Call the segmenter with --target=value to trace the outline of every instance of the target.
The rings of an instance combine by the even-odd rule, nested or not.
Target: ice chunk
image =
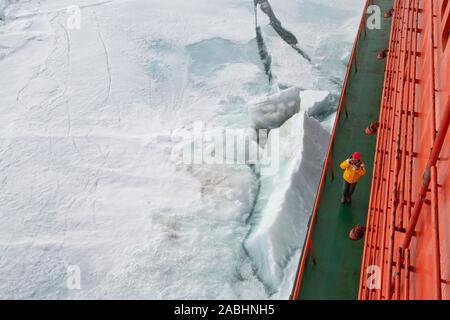
[[[312,109],[319,103],[325,100],[329,94],[329,91],[306,90],[305,90],[300,93],[301,101],[301,110],[309,112]]]
[[[302,248],[320,177],[328,139],[329,135],[315,119],[302,112],[294,116],[278,129],[272,130],[269,136],[268,146],[276,133],[279,137],[279,170],[274,174],[261,177],[260,191],[250,223],[252,228],[244,244],[246,249],[256,268],[259,276],[269,290],[274,293],[286,283],[286,278],[291,278],[297,263],[290,263]],[[262,160],[267,163],[267,158]],[[272,158],[274,153],[272,149]]]
[[[299,112],[300,108],[300,89],[296,87],[292,87],[270,96],[262,100],[249,105],[248,110],[252,125],[256,129],[271,129],[278,128],[287,120],[295,114]]]
[[[326,91],[304,90],[300,95],[302,103],[301,104],[301,110],[307,111],[308,115],[317,119],[321,121],[327,117],[331,114],[335,112],[338,106],[339,98],[336,94]]]

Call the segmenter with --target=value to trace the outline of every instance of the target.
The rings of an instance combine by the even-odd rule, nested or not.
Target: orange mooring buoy
[[[391,10],[387,10],[384,14],[384,16],[386,19],[392,17],[393,15],[394,9],[389,9]]]
[[[365,129],[365,133],[368,135],[373,135],[377,133],[379,126],[379,122],[373,122]]]
[[[360,240],[364,236],[366,229],[367,228],[360,226],[362,225],[357,225],[356,227],[352,228],[349,234],[350,239],[356,241],[356,240]]]
[[[386,58],[388,54],[389,50],[388,49],[384,49],[378,53],[377,58],[380,60],[382,60]]]

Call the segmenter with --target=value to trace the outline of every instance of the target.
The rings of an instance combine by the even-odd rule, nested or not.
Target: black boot
[[[347,201],[345,202],[350,204],[351,202],[351,196],[346,196],[345,200]]]

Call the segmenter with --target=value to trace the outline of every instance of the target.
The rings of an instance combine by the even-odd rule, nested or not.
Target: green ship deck
[[[312,233],[312,243],[315,255],[316,265],[312,263],[311,252],[308,255],[301,284],[299,299],[357,299],[363,250],[363,240],[357,241],[350,240],[348,235],[351,228],[358,224],[365,225],[368,209],[372,172],[376,143],[376,136],[367,136],[363,130],[373,121],[378,120],[384,79],[385,60],[377,60],[377,53],[381,50],[388,47],[391,24],[391,19],[385,19],[382,14],[393,7],[393,0],[377,0],[373,3],[381,7],[381,30],[368,30],[365,39],[363,30],[359,40],[356,53],[357,72],[353,69],[349,78],[346,96],[349,118],[342,112],[336,131],[332,154],[332,163],[335,176],[334,181],[328,176],[324,184],[316,218]],[[340,204],[342,185],[342,172],[339,167],[340,163],[355,151],[360,152],[367,167],[367,174],[358,185],[352,199],[352,204]]]

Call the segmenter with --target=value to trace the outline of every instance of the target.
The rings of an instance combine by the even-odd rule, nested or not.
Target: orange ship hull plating
[[[444,136],[443,144],[437,143],[436,138],[446,132],[449,125],[444,112],[450,108],[450,0],[396,0],[395,7],[380,116],[380,128],[377,139],[377,145],[361,274],[359,299],[450,299],[450,133]],[[437,163],[430,162],[433,145],[435,153],[439,155]],[[426,196],[422,199],[419,195],[423,184]],[[413,235],[409,243],[407,234]],[[414,221],[415,211],[418,219]]]

